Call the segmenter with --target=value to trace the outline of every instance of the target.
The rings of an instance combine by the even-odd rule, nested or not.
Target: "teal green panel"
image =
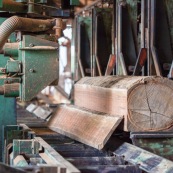
[[[79,0],[70,0],[70,5],[74,6],[73,5],[75,6],[76,4],[76,6],[79,5]]]
[[[58,44],[54,42],[47,41],[42,39],[31,36],[23,36],[22,46],[19,53],[19,60],[22,61],[24,75],[22,77],[21,95],[20,96],[22,101],[28,101],[32,99],[34,97],[42,90],[47,86],[51,84],[58,79],[58,52],[57,47],[58,49]],[[35,48],[34,47],[29,49],[30,50],[25,50],[31,43],[35,46],[43,46],[43,47],[48,45],[54,48],[53,50],[45,49],[35,50],[31,50]]]
[[[6,125],[15,125],[17,124],[16,115],[16,100],[13,98],[4,98],[4,96],[0,96],[0,137],[0,161],[2,161],[2,150],[3,146],[2,131],[2,127]],[[7,62],[9,59],[9,57],[4,57],[4,55],[0,54],[0,67],[2,67],[2,68],[6,66]],[[10,37],[11,42],[15,42],[15,36],[13,33]],[[4,84],[4,79],[1,78],[1,74],[0,76],[0,86]],[[6,18],[0,18],[0,24],[6,20]],[[0,0],[0,8],[2,5],[2,0]]]
[[[6,65],[7,73],[20,73],[21,71],[21,62],[19,61],[7,61],[7,67]]]
[[[1,102],[0,107],[0,137],[1,135],[0,142],[0,161],[2,161],[2,150],[3,146],[2,142],[3,144],[2,133],[2,127],[6,125],[15,125],[17,124],[16,119],[16,102],[14,98],[4,98],[4,96],[0,96],[0,104]]]
[[[0,142],[0,161],[2,161],[3,146],[2,131],[2,127],[6,125],[15,125],[17,124],[16,115],[17,115],[16,112],[16,100],[13,98],[4,98],[4,96],[0,96],[0,137],[1,135]],[[0,79],[0,85],[3,85],[4,82],[5,81]]]
[[[9,59],[8,57],[4,57],[1,53],[0,56],[0,67],[4,68],[6,66],[7,62]]]

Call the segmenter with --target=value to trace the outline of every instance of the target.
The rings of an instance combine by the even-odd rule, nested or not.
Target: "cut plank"
[[[166,78],[156,77],[151,77],[121,76],[109,76],[107,77],[85,77],[75,84],[74,91],[74,101],[75,105],[84,108],[97,111],[102,112],[113,115],[120,115],[124,116],[124,131],[158,131],[168,129],[173,126],[173,81]]]
[[[69,106],[60,106],[54,116],[51,117],[48,124],[49,128],[59,133],[67,136],[71,138],[91,146],[97,149],[102,149],[116,128],[120,123],[123,117],[124,116],[112,116],[107,114],[95,112],[93,112],[69,105]]]

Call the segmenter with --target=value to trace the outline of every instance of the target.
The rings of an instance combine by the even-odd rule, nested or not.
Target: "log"
[[[173,81],[166,78],[156,77],[138,77],[132,76],[128,77],[122,76],[109,76],[107,77],[85,77],[75,84],[74,91],[74,102],[76,106],[82,107],[88,109],[106,113],[117,116],[118,115],[124,116],[124,131],[159,131],[168,129],[172,127],[173,123]]]
[[[48,127],[52,130],[57,132],[63,135],[65,135],[71,138],[88,145],[100,150],[101,149],[103,148],[110,137],[122,120],[124,116],[112,116],[107,114],[91,111],[90,111],[83,109],[70,105],[69,106],[65,105],[67,106],[60,106],[57,110],[57,111],[50,119],[48,123]]]

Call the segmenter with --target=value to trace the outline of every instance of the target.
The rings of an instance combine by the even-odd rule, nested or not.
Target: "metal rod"
[[[162,76],[161,68],[160,67],[158,57],[156,50],[157,49],[153,46],[152,45],[151,50],[154,63],[157,76]]]
[[[124,60],[123,54],[121,52],[119,56],[120,56],[120,62],[122,66],[122,74],[124,75],[128,75],[126,67]]]
[[[113,10],[112,25],[112,56],[113,54],[116,58],[116,0],[114,0],[113,3]],[[116,64],[115,62],[114,67],[112,71],[113,71],[113,75],[117,74],[116,73],[115,69],[116,65]],[[105,76],[107,74],[107,70],[106,69]]]
[[[92,15],[91,13],[92,17],[92,25],[91,40],[91,54],[90,58],[91,66],[90,64],[91,71],[91,75],[93,78],[94,74],[94,53],[95,47],[94,40],[95,36],[94,38],[95,34],[94,36],[95,32],[94,34],[95,29],[94,20],[94,9],[92,9]]]
[[[117,39],[117,75],[120,75],[120,53],[122,50],[122,6],[118,4],[117,5],[118,9],[117,7],[117,37],[116,35]]]
[[[127,75],[127,72],[125,63],[122,49],[122,8],[123,8],[122,4],[118,4],[118,34],[117,32],[118,36],[117,34],[118,38],[118,58],[117,56],[118,64],[118,75]],[[121,71],[120,73],[120,68],[119,68],[121,65]]]
[[[95,58],[98,70],[99,76],[102,76],[102,73],[100,64],[99,60],[97,56],[95,56]]]
[[[118,66],[119,66],[118,50],[118,4],[117,0],[115,0],[117,1],[113,3],[116,3],[116,13],[115,11],[116,19],[116,25],[115,23],[116,27],[115,25],[116,29],[116,33],[115,44],[115,50],[117,59],[115,60],[117,61],[116,66],[116,75],[118,75],[119,70]]]
[[[147,38],[148,43],[147,46],[148,49],[147,54],[147,75],[150,76],[151,74],[151,57],[150,42],[150,35],[151,31],[150,33],[151,29],[151,25],[150,27],[151,21],[150,23],[151,17],[151,9],[150,11],[151,7],[151,0],[148,0],[148,23],[147,21],[148,25]]]
[[[95,56],[95,60],[98,70],[99,76],[102,76],[102,73],[100,63],[98,57],[98,53],[97,55],[98,51],[98,31],[97,33],[98,29],[98,16],[96,13],[95,24],[95,33],[94,31],[95,35],[95,41],[94,39],[95,43],[95,51],[94,52]]]
[[[145,6],[146,0],[142,0],[141,3],[141,48],[145,48],[145,16],[146,18],[145,13]]]
[[[151,46],[151,51],[152,55],[155,68],[157,76],[162,76],[161,68],[160,65],[158,57],[155,46],[155,29],[156,21],[155,23],[156,19],[156,15],[155,13],[156,7],[155,9],[156,5],[156,1],[154,0],[152,0],[151,3],[151,33],[150,31],[151,35],[150,34],[151,38],[151,44],[150,42]]]
[[[122,5],[118,5],[119,9],[118,7],[118,51],[119,53],[122,52]]]
[[[116,22],[115,24],[116,18],[116,12],[115,14],[116,10],[116,1],[113,1],[113,11],[112,24],[112,54],[115,55],[116,54],[115,49],[115,42],[116,32],[115,34],[116,30]]]
[[[80,50],[81,42],[81,36],[80,38],[81,32],[81,23],[78,23],[78,37],[77,35],[78,39],[78,52],[77,50],[78,55],[77,53],[78,62],[81,74],[82,77],[85,77],[85,75],[81,60],[81,48]]]
[[[33,51],[37,50],[40,50],[53,51],[58,49],[58,47],[48,46],[36,46],[32,47],[26,47],[18,49],[20,50],[35,50]]]
[[[151,15],[150,18],[151,26],[150,24],[151,29],[150,27],[150,34],[151,32],[150,37],[151,35],[150,40],[151,44],[149,45],[154,46],[156,45],[154,45],[155,43],[155,33],[154,35],[155,31],[155,7],[156,3],[155,5],[155,0],[151,0],[153,1],[150,0],[151,5],[151,9],[150,7],[151,11]]]
[[[78,71],[76,74],[76,69],[78,69],[77,53],[77,50],[78,46],[75,46],[77,42],[77,26],[78,16],[75,16],[75,17],[72,23],[72,28],[76,28],[72,30],[72,35],[73,35],[71,43],[71,68],[73,82],[74,80],[75,82],[78,75]]]

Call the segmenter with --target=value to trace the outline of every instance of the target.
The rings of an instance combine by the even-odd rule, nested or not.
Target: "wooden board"
[[[74,102],[76,106],[82,107],[88,109],[106,113],[113,115],[120,115],[124,116],[124,131],[155,131],[164,130],[172,127],[173,123],[173,82],[169,79],[158,77],[152,77],[118,76],[109,76],[107,77],[94,77],[92,78],[86,77],[82,79],[75,85],[74,90]]]
[[[59,133],[67,136],[71,138],[98,149],[102,149],[110,137],[122,120],[123,116],[112,116],[107,114],[95,112],[93,110],[93,112],[75,107],[71,105],[72,106],[61,106],[57,111],[54,116],[51,117],[48,124],[49,128]]]

